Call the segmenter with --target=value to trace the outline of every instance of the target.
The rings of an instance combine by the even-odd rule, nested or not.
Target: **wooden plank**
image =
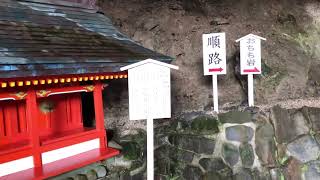
[[[47,164],[43,165],[43,168],[34,168],[16,173],[5,176],[3,178],[7,180],[24,179],[24,180],[39,179],[44,179],[52,177],[72,170],[77,169],[96,162],[102,160],[110,158],[115,156],[119,154],[119,151],[115,149],[111,148],[106,148],[108,149],[96,149],[67,158]]]
[[[14,108],[12,104],[13,103],[7,102],[7,105],[3,107],[4,116],[5,122],[6,136],[10,137],[14,137],[14,135],[16,135],[13,131],[13,122],[14,118],[15,120],[17,119],[16,116],[16,112],[14,110],[15,106]]]
[[[94,100],[94,107],[95,113],[96,127],[97,131],[100,133],[100,148],[105,148],[107,144],[107,140],[105,131],[104,122],[104,117],[103,100],[102,94],[103,86],[101,82],[96,82],[95,84],[95,88],[93,92]]]
[[[32,153],[33,154],[34,162],[35,167],[40,167],[42,166],[42,162],[41,158],[40,149],[39,129],[38,122],[38,109],[36,96],[36,92],[33,90],[29,90],[28,93],[26,101],[26,116],[27,122],[30,126],[29,125],[30,129],[29,129],[31,137]]]
[[[69,94],[71,95],[66,96],[65,102],[66,112],[66,122],[62,122],[60,123],[65,124],[65,128],[67,129],[72,128],[72,121],[71,106],[71,102],[70,102],[73,95],[74,94]]]
[[[16,160],[22,158],[27,157],[32,155],[32,153],[31,146],[28,141],[22,141],[17,143],[11,144],[6,146],[6,149],[1,148],[0,153],[0,164]],[[1,180],[1,176],[0,178]]]
[[[2,144],[1,141],[2,138],[6,136],[5,126],[5,122],[3,108],[3,104],[0,104],[0,145]]]
[[[17,104],[18,108],[18,118],[19,122],[18,120],[19,126],[19,133],[25,133],[27,132],[27,128],[26,113],[25,103],[24,102],[20,102]]]
[[[82,102],[81,101],[81,97],[80,93],[76,93],[78,94],[73,94],[73,96],[70,96],[70,110],[71,124],[72,128],[78,128],[83,126],[82,121],[82,111],[81,106]]]
[[[87,141],[100,137],[98,136],[98,132],[95,130],[91,130],[93,131],[85,131],[81,133],[75,133],[67,136],[66,133],[62,132],[51,135],[53,136],[48,136],[49,138],[50,139],[42,140],[41,151],[42,153],[61,148],[72,145]],[[67,131],[67,133],[71,132],[75,132],[73,131]]]

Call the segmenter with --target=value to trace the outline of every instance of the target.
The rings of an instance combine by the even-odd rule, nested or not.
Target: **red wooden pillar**
[[[106,148],[106,146],[107,142],[105,129],[104,124],[104,116],[103,103],[103,99],[102,94],[103,86],[101,82],[96,82],[95,85],[94,92],[93,90],[94,102],[95,115],[96,123],[96,128],[99,133],[100,141],[100,148]]]
[[[33,90],[29,90],[26,99],[26,117],[29,129],[31,143],[32,147],[32,151],[35,169],[41,169],[42,165],[42,161],[40,149],[39,127],[38,124],[38,109],[37,105],[36,92]]]

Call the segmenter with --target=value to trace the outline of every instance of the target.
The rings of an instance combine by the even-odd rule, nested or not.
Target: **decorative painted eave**
[[[101,74],[94,74],[74,75],[69,75],[50,77],[40,77],[28,78],[8,79],[0,80],[0,88],[11,88],[27,86],[49,85],[54,84],[64,84],[80,82],[94,81],[105,80],[120,79],[124,79],[128,77],[129,76],[125,73],[121,72],[117,73]]]

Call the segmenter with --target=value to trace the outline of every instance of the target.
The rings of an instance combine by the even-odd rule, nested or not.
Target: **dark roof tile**
[[[134,42],[119,32],[112,24],[109,18],[90,10],[62,6],[25,2],[21,2],[14,0],[2,0],[0,3],[0,78],[5,78],[25,76],[54,75],[62,74],[95,73],[103,71],[119,71],[118,66],[136,62],[149,58],[152,58],[167,62],[171,62],[172,58],[160,54],[145,48]],[[72,68],[79,68],[74,70]]]

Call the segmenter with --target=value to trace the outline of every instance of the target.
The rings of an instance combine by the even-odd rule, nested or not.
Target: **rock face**
[[[180,66],[180,71],[174,71],[172,75],[172,101],[174,105],[173,113],[178,114],[186,112],[207,110],[212,107],[212,86],[210,77],[203,77],[202,34],[214,32],[227,32],[227,75],[219,77],[219,88],[223,90],[219,92],[219,99],[221,104],[231,103],[240,104],[246,100],[245,83],[247,79],[239,74],[239,46],[235,40],[251,32],[268,39],[262,43],[262,67],[263,71],[261,75],[256,76],[255,95],[257,104],[270,103],[290,99],[319,96],[319,70],[320,64],[318,60],[320,56],[319,43],[320,39],[318,35],[319,29],[319,17],[318,8],[320,3],[316,0],[284,0],[271,3],[267,0],[252,1],[244,0],[231,2],[227,1],[196,0],[160,1],[141,0],[137,1],[115,0],[101,0],[101,7],[100,11],[108,15],[118,29],[126,35],[146,47],[175,58],[173,64]],[[106,89],[106,121],[107,127],[129,130],[131,126],[143,127],[143,123],[128,121],[127,103],[128,97],[126,80],[119,86],[109,79],[107,82],[110,86]],[[242,9],[249,9],[247,12]]]

